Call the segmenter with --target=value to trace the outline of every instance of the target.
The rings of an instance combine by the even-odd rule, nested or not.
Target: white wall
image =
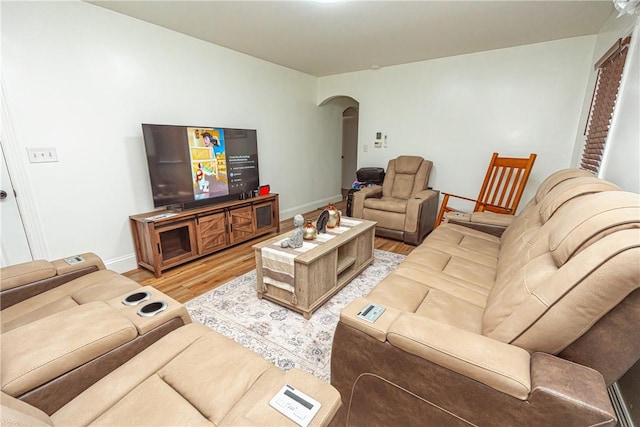
[[[472,197],[477,195],[491,155],[495,151],[505,156],[527,157],[531,151],[538,154],[521,206],[531,197],[541,181],[552,172],[569,166],[586,88],[595,35],[419,62],[386,68],[319,78],[318,103],[337,95],[351,96],[360,103],[358,166],[386,166],[389,159],[404,154],[420,155],[435,162],[429,185],[439,190]],[[376,131],[388,135],[388,148],[373,148]]]
[[[271,184],[272,191],[280,193],[281,212],[285,218],[331,200],[340,195],[341,108],[334,106],[316,106],[316,78],[81,2],[2,2],[2,73],[4,97],[10,110],[10,123],[3,122],[3,147],[9,146],[14,155],[8,168],[24,178],[15,188],[31,208],[26,217],[40,232],[44,243],[36,257],[57,258],[83,251],[94,251],[118,272],[135,268],[128,216],[153,209],[140,123],[149,123],[254,128],[258,131],[260,182]],[[59,163],[31,164],[27,162],[26,147],[56,147]]]

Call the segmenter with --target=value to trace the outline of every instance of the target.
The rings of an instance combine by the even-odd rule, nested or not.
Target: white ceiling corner
[[[319,77],[368,69],[373,65],[382,67],[437,58],[593,34],[597,33],[615,8],[610,0],[564,1],[543,0],[529,1],[346,1],[324,2],[306,0],[292,1],[197,1],[99,0],[87,2],[108,9],[283,66]]]

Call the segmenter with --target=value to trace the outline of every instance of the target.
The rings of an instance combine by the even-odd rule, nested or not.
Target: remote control
[[[320,408],[321,404],[307,395],[287,384],[280,389],[280,390],[269,402],[270,406],[277,410],[300,426],[307,427]]]

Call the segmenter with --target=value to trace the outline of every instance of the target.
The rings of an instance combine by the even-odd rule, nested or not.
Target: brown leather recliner
[[[535,198],[499,237],[455,223],[446,223],[438,228],[365,298],[358,298],[342,311],[332,347],[331,382],[341,393],[344,405],[335,425],[540,425],[613,426],[617,421],[606,389],[640,358],[640,211],[640,195],[624,192],[614,185],[593,177],[576,174],[568,178],[565,170],[544,182]],[[387,309],[373,324],[357,316],[368,302],[382,305]]]
[[[423,239],[434,227],[437,211],[439,196],[439,192],[427,188],[432,162],[424,159],[419,156],[400,156],[389,161],[385,177],[382,186],[377,185],[365,188],[353,194],[353,216],[377,222],[376,229],[376,235],[403,241],[415,245],[420,243]]]

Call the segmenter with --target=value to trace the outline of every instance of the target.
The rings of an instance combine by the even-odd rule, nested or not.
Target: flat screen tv
[[[259,187],[257,140],[256,130],[212,127],[142,124],[142,128],[154,203],[155,207],[179,205],[183,208],[193,207],[246,197]]]

